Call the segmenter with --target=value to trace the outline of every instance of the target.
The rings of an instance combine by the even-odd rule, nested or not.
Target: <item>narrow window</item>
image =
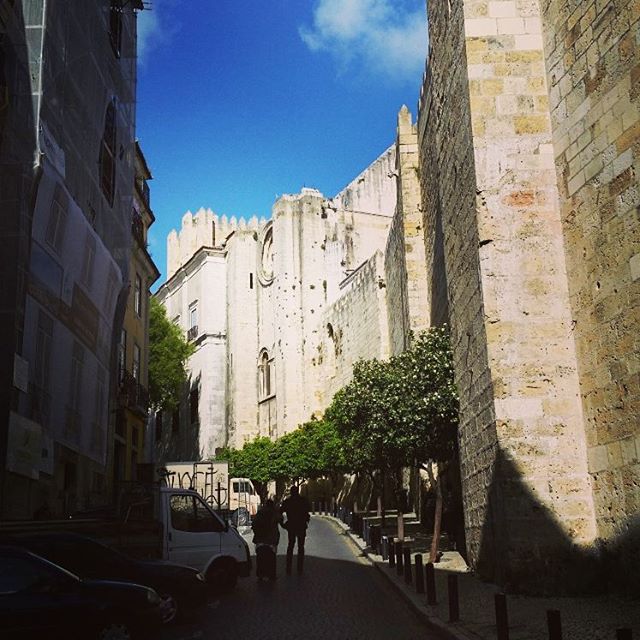
[[[100,157],[99,161],[100,169],[100,182],[103,193],[109,204],[113,206],[115,191],[115,170],[116,148],[116,104],[115,99],[108,104],[106,112],[104,129],[100,149]]]
[[[141,318],[142,312],[142,281],[140,275],[136,273],[134,283],[134,309],[137,316]]]
[[[258,368],[259,378],[259,389],[261,397],[265,398],[271,395],[271,365],[268,353],[265,349],[260,357]]]
[[[122,23],[123,13],[122,0],[111,0],[110,17],[110,40],[115,56],[119,58],[121,53],[122,39]]]
[[[253,273],[250,273],[249,276],[249,285],[250,289],[253,289]]]
[[[133,355],[132,374],[136,382],[140,383],[140,347],[134,342],[133,351]]]
[[[195,340],[198,335],[198,312],[197,307],[194,302],[189,309],[189,326],[188,330],[187,335],[188,340]]]

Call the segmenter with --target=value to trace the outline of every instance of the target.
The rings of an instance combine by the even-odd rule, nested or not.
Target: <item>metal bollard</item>
[[[427,596],[427,604],[432,605],[437,604],[436,594],[435,575],[434,567],[433,563],[430,562],[425,565],[426,588]]]
[[[562,640],[561,616],[559,610],[547,610],[547,624],[548,628],[549,640]]]
[[[509,640],[509,634],[508,619],[506,597],[505,593],[495,593],[495,610],[496,618],[497,640]]]
[[[616,630],[616,640],[632,640],[632,629],[630,628],[620,628]]]
[[[424,576],[424,569],[423,565],[422,554],[415,554],[415,581],[416,593],[421,594],[425,593]]]
[[[403,552],[404,576],[406,584],[412,584],[412,570],[411,555],[411,551],[410,547],[404,547]]]
[[[460,620],[459,611],[459,599],[457,575],[451,573],[448,577],[448,588],[449,610],[449,622],[456,622]]]
[[[369,545],[375,554],[381,554],[381,527],[378,525],[372,525],[370,528],[370,540]]]
[[[393,537],[388,538],[388,553],[389,567],[391,568],[395,567],[395,541]]]
[[[389,541],[387,536],[382,536],[381,543],[381,553],[383,561],[387,561],[389,557]]]
[[[396,568],[398,576],[402,576],[404,572],[403,561],[403,541],[397,541],[395,545],[396,555]]]

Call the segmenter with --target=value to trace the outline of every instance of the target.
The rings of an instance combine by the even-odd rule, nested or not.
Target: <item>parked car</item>
[[[99,579],[132,582],[153,588],[163,600],[163,623],[170,623],[182,612],[196,609],[206,603],[208,592],[206,581],[202,573],[193,568],[162,561],[142,561],[134,559],[110,547],[95,541],[86,536],[64,532],[54,532],[19,536],[14,538],[13,542],[51,561],[84,579]]]
[[[97,580],[85,580],[37,555],[18,547],[0,546],[0,636],[14,640],[83,638],[89,640],[123,640],[143,638],[156,638],[162,615],[162,601],[154,590],[137,584]]]

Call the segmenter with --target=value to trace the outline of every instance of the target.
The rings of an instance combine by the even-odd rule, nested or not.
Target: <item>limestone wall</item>
[[[393,213],[396,203],[396,194],[394,177],[395,173],[396,150],[394,145],[388,149],[338,194],[331,200],[336,207],[356,212],[377,213],[390,217]]]
[[[227,294],[226,315],[227,337],[227,350],[228,410],[227,421],[229,442],[238,446],[258,435],[257,407],[258,403],[258,357],[259,353],[258,330],[258,312],[256,291],[257,281],[255,276],[257,253],[256,235],[253,231],[237,230],[229,237],[227,243],[227,277],[226,286]]]
[[[405,256],[405,247],[404,226],[401,211],[397,210],[390,228],[384,254],[384,279],[386,286],[386,295],[388,303],[385,312],[387,314],[389,330],[389,347],[390,355],[396,355],[402,352],[408,345],[410,327],[409,320],[409,305],[407,291],[407,273],[404,260]]]
[[[396,268],[406,270],[407,299],[410,329],[416,333],[430,326],[427,274],[425,263],[426,248],[425,247],[419,175],[419,151],[417,135],[417,126],[412,123],[412,117],[406,106],[403,106],[398,114],[396,166],[397,182],[397,209],[403,220],[404,255],[397,258]]]
[[[320,320],[314,342],[314,349],[307,355],[307,366],[314,376],[316,383],[316,412],[321,413],[331,401],[334,394],[351,380],[353,364],[360,359],[389,358],[389,336],[384,264],[382,252],[377,252],[341,284],[342,295],[331,305],[326,308]]]
[[[456,382],[461,400],[459,439],[467,548],[471,563],[478,567],[482,544],[489,563],[498,557],[499,540],[483,540],[485,523],[499,514],[489,513],[489,489],[492,484],[497,451],[497,441],[491,377],[488,361],[478,254],[478,225],[476,217],[476,186],[468,87],[465,59],[462,4],[457,2],[451,16],[441,7],[429,5],[429,31],[430,45],[429,66],[422,91],[418,121],[426,254],[428,259],[431,311],[432,316],[437,298],[434,289],[438,265],[434,264],[437,220],[446,230],[443,237],[448,294]]]
[[[624,533],[640,510],[640,325],[640,19],[640,5],[636,2],[561,2],[554,0],[545,3],[542,18],[555,158],[560,192],[562,225],[567,262],[573,326],[580,371],[580,392],[585,416],[590,472],[592,476],[599,536],[607,539]]]
[[[472,562],[486,575],[511,584],[560,576],[560,558],[566,556],[573,543],[589,544],[595,536],[591,490],[588,474],[581,405],[578,401],[578,376],[567,286],[542,45],[541,26],[537,3],[502,0],[490,2],[429,3],[430,57],[420,115],[422,172],[437,169],[437,179],[429,182],[439,193],[425,197],[425,224],[433,239],[434,223],[441,217],[449,312],[461,405],[460,448],[468,546]],[[541,577],[538,564],[545,558],[554,558],[545,566],[549,575]],[[434,256],[434,239],[426,243],[429,256]]]
[[[171,278],[177,269],[187,263],[201,247],[223,247],[226,243],[228,237],[237,230],[244,231],[257,231],[265,226],[267,221],[263,218],[259,219],[254,216],[248,220],[233,216],[229,218],[225,215],[219,216],[210,209],[201,208],[194,214],[188,210],[182,217],[180,230],[171,230],[168,236],[167,243],[167,278]]]

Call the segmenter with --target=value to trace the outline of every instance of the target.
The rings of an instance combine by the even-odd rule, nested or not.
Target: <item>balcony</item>
[[[187,340],[189,341],[193,341],[197,338],[199,334],[197,325],[194,325],[188,330],[187,335]]]
[[[125,370],[122,375],[120,383],[119,396],[121,404],[142,415],[146,416],[148,412],[149,400],[148,390],[144,386],[140,384],[132,374]]]

